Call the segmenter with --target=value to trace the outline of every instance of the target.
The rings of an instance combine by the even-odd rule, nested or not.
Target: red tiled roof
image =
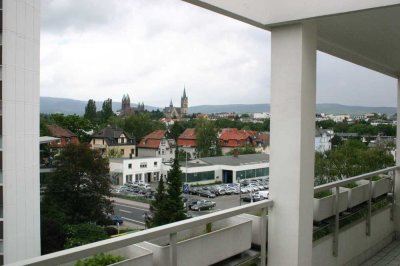
[[[187,139],[196,140],[196,135],[195,128],[188,128],[179,136],[178,140],[181,139]]]
[[[76,135],[68,129],[65,129],[55,124],[50,124],[52,125],[47,125],[47,127],[50,132],[52,137],[56,137],[60,138],[65,137],[77,137],[77,135]]]
[[[165,137],[165,135],[167,131],[165,130],[158,130],[154,131],[145,136],[144,139],[158,139],[160,140]]]
[[[158,149],[161,141],[156,139],[144,139],[146,138],[142,139],[138,145],[139,148],[145,148],[154,149]]]
[[[221,130],[221,133],[219,137],[220,143],[222,147],[238,147],[242,146],[246,144],[249,138],[251,139],[256,135],[256,131],[244,130],[239,130],[235,128],[225,128]]]
[[[190,139],[178,139],[177,145],[180,147],[197,147],[197,145],[196,140]]]
[[[158,149],[162,138],[165,138],[166,130],[157,130],[153,132],[152,132],[144,137],[140,142],[138,145],[139,148],[145,148],[154,149]]]

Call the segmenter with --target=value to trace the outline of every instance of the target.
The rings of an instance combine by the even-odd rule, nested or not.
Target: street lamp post
[[[187,170],[187,152],[185,152],[185,175],[186,183],[188,187],[189,188]],[[189,206],[188,208],[190,196],[189,190],[187,192],[188,195],[187,196],[186,207],[187,211],[189,210]]]

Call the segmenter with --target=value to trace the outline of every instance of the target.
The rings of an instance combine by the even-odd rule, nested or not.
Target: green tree
[[[195,130],[196,134],[196,138],[197,150],[199,157],[204,157],[215,156],[219,155],[218,152],[219,148],[218,147],[219,143],[218,138],[218,131],[213,121],[208,120],[204,119],[198,119],[197,121]]]
[[[71,248],[103,240],[108,238],[107,234],[103,228],[97,225],[88,223],[81,223],[83,224],[70,225],[66,226],[66,240],[64,246],[65,249]]]
[[[84,118],[88,120],[93,124],[95,124],[96,123],[97,113],[95,101],[93,99],[89,99],[87,104],[85,108]]]
[[[123,121],[121,126],[126,132],[131,134],[131,135],[135,136],[138,141],[144,137],[146,135],[158,129],[165,129],[165,127],[161,122],[152,120],[149,114],[145,113],[140,113],[142,114],[132,115],[126,116]]]
[[[112,108],[112,99],[108,98],[108,99],[104,101],[102,105],[101,118],[102,123],[107,123],[108,119],[114,115]]]
[[[239,155],[251,154],[255,154],[258,152],[256,152],[254,147],[250,145],[246,145],[246,146],[238,148],[235,149],[227,153],[227,155],[234,155],[236,151]]]
[[[109,201],[110,193],[110,184],[108,164],[108,159],[104,158],[96,151],[83,144],[77,145],[69,144],[63,149],[55,162],[55,171],[48,183],[43,199],[44,206],[52,206],[63,213],[66,223],[73,224],[92,222],[100,224],[106,224],[109,220],[107,215],[113,212],[111,199]]]
[[[393,157],[385,148],[368,148],[363,142],[356,140],[348,140],[339,145],[336,149],[323,153],[316,153],[315,162],[315,170],[316,184],[320,184],[340,179],[342,179],[385,168],[393,165],[394,163]]]
[[[182,171],[180,170],[180,166],[178,158],[178,148],[175,152],[175,157],[171,168],[168,173],[167,182],[167,190],[166,203],[165,208],[168,215],[168,223],[172,223],[178,221],[186,219],[186,210],[183,203],[182,196],[182,185],[183,187],[182,178]]]
[[[46,122],[50,124],[53,123],[65,128],[69,129],[69,130],[77,135],[81,142],[88,142],[91,136],[87,133],[95,128],[94,127],[92,123],[88,120],[75,114],[73,115],[69,115],[65,116],[64,114],[51,114],[48,118]]]
[[[170,127],[170,134],[173,139],[177,140],[180,135],[184,132],[186,128],[184,124],[184,123],[177,121]]]
[[[168,214],[166,206],[167,204],[167,199],[166,190],[164,184],[163,178],[161,176],[155,195],[155,199],[151,202],[150,207],[150,211],[152,214],[152,216],[146,216],[145,222],[147,227],[154,227],[166,224],[169,222]]]

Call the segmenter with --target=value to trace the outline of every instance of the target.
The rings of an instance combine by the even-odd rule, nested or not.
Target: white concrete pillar
[[[271,143],[270,166],[270,197],[274,202],[274,206],[269,213],[268,232],[268,266],[289,265],[311,265],[312,257],[312,228],[313,206],[314,152],[316,89],[316,25],[310,22],[273,28],[271,32],[271,56],[272,60],[271,73]]]
[[[399,240],[400,236],[400,170],[396,170],[395,173],[395,186],[394,193],[395,191],[394,213],[394,220],[395,226],[396,236]],[[400,111],[400,79],[398,79],[397,94],[397,123],[396,130],[397,128],[396,139],[396,150],[395,157],[396,163],[395,161],[396,166],[400,166]]]

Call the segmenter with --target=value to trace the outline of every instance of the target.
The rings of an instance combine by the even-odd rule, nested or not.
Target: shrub
[[[325,190],[327,191],[323,191],[315,193],[314,194],[314,198],[320,199],[326,197],[327,197],[333,194],[333,192],[329,190]]]
[[[378,176],[374,176],[370,179],[372,179],[372,181],[377,181],[381,179],[383,177]]]
[[[352,189],[350,188],[354,188],[358,186],[359,185],[355,182],[353,182],[346,184],[344,187]]]
[[[99,253],[101,254],[96,254],[95,256],[88,258],[82,261],[80,260],[74,265],[76,266],[104,266],[119,262],[123,260],[124,260],[124,258],[120,256],[116,256],[109,254]]]

